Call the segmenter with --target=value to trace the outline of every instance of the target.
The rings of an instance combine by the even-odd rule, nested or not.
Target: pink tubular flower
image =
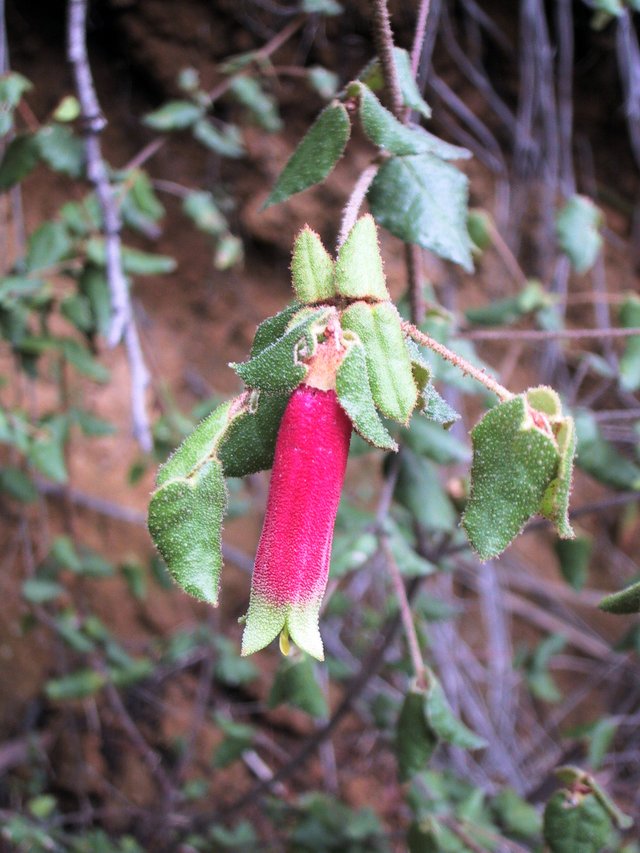
[[[335,521],[344,478],[352,427],[333,390],[324,391],[303,384],[294,391],[289,400],[279,429],[264,524],[255,560],[250,601],[243,637],[242,655],[250,654],[264,647],[280,633],[283,652],[287,650],[289,637],[302,649],[318,659],[323,659],[323,648],[318,625],[318,616],[327,582]]]

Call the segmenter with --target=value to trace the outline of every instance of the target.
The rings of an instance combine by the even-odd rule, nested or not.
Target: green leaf
[[[300,303],[292,303],[279,312],[275,315],[264,320],[257,328],[250,354],[252,358],[256,356],[270,345],[276,342],[285,334],[290,323],[295,315],[302,309]]]
[[[69,536],[57,536],[51,547],[49,556],[59,567],[72,570],[74,572],[79,573],[83,567],[72,540]]]
[[[257,123],[268,132],[275,132],[281,129],[282,123],[278,112],[276,100],[264,90],[259,81],[252,77],[245,75],[241,75],[232,79],[229,92],[236,100],[246,108]]]
[[[88,669],[83,669],[61,678],[49,680],[45,686],[45,692],[48,699],[55,701],[74,700],[94,695],[100,691],[107,681],[106,676],[101,673]]]
[[[528,839],[539,835],[542,828],[542,817],[535,807],[531,805],[523,799],[511,788],[503,788],[492,801],[492,808],[496,814],[501,825],[511,834],[521,838]]]
[[[24,76],[16,72],[8,72],[0,76],[0,136],[4,136],[13,126],[13,112],[15,108],[20,102],[24,93],[33,88],[31,82]]]
[[[436,423],[447,429],[462,417],[441,396],[430,381],[420,390],[420,411],[427,419]]]
[[[60,303],[60,312],[74,327],[83,332],[87,333],[92,331],[94,326],[90,302],[83,294],[74,293],[62,299]]]
[[[64,483],[68,479],[64,457],[64,444],[66,440],[68,425],[65,417],[57,417],[41,423],[42,435],[34,441],[29,450],[28,457],[30,462],[45,476],[57,483]]]
[[[473,750],[482,748],[487,745],[486,741],[472,731],[454,715],[440,683],[435,677],[431,676],[429,687],[424,697],[425,711],[428,723],[438,738],[446,742],[464,749]]]
[[[419,417],[414,417],[411,422],[410,428],[406,436],[406,443],[415,453],[430,459],[439,464],[453,464],[469,461],[470,453],[467,445],[456,436],[443,428],[439,423]]]
[[[418,126],[407,126],[398,121],[393,114],[382,105],[378,99],[364,83],[354,83],[348,89],[349,96],[358,96],[360,100],[360,117],[365,133],[374,144],[394,155],[409,155],[425,153],[434,154],[445,160],[466,159],[472,155],[467,149],[447,143]]]
[[[593,793],[584,794],[578,793],[574,795],[566,791],[559,791],[548,801],[544,814],[544,838],[552,853],[601,853],[611,838],[612,830],[611,821],[605,809]]]
[[[398,446],[384,426],[376,410],[369,379],[365,349],[358,339],[352,342],[338,369],[336,379],[336,391],[340,404],[347,414],[359,435],[375,447],[388,450],[397,450]]]
[[[16,136],[7,147],[0,165],[0,191],[6,191],[21,181],[32,171],[39,161],[39,148],[35,134],[25,133]]]
[[[78,178],[83,175],[85,167],[85,147],[82,139],[76,136],[70,127],[57,124],[43,126],[37,133],[35,138],[37,142],[39,154],[42,161],[48,165],[52,170],[73,178]]]
[[[78,408],[71,409],[71,414],[75,422],[86,436],[93,437],[100,437],[109,436],[115,434],[116,428],[113,424],[106,420],[95,416],[91,412]]]
[[[190,193],[183,199],[183,211],[193,221],[197,228],[205,233],[218,236],[224,233],[228,227],[226,219],[219,209],[211,193],[206,191],[195,191]]]
[[[303,655],[299,660],[286,658],[282,660],[276,672],[268,698],[268,707],[274,708],[282,704],[286,704],[299,709],[315,718],[327,718],[329,711],[326,700],[322,690],[316,679],[313,662],[310,657]]]
[[[165,209],[159,200],[153,188],[150,178],[144,171],[138,169],[124,173],[124,189],[129,188],[121,199],[120,210],[123,221],[126,225],[153,237],[157,232],[156,225],[165,213]]]
[[[443,258],[458,263],[467,271],[472,272],[471,243],[466,226],[467,214],[468,180],[462,172],[431,153],[401,157],[394,157],[383,163],[370,188],[367,196],[375,219],[393,234],[406,242],[418,244]]]
[[[89,299],[94,326],[99,333],[106,336],[109,328],[111,316],[111,304],[110,293],[104,270],[88,262],[80,273],[79,284],[80,291]]]
[[[216,636],[214,642],[218,655],[214,668],[214,677],[220,683],[232,687],[238,687],[256,679],[258,675],[258,670],[252,661],[239,655],[237,646],[224,636]]]
[[[227,270],[241,262],[244,250],[242,241],[236,236],[228,233],[222,236],[217,244],[214,255],[214,267],[218,270]]]
[[[30,799],[28,803],[28,807],[31,814],[38,820],[45,820],[51,816],[57,807],[57,800],[55,796],[45,794]]]
[[[108,381],[110,377],[108,369],[93,357],[90,351],[77,340],[69,338],[60,339],[62,352],[69,363],[73,365],[79,372],[91,379],[99,383],[104,383]]]
[[[25,263],[28,271],[32,272],[56,265],[67,256],[72,247],[67,230],[64,224],[60,222],[45,222],[30,235]]]
[[[218,457],[222,463],[225,477],[241,477],[262,470],[267,470],[272,467],[276,441],[280,422],[289,398],[289,392],[278,394],[268,394],[254,391],[255,396],[246,411],[235,418],[226,431],[219,445]]]
[[[192,126],[203,114],[203,108],[190,101],[178,100],[168,102],[158,109],[146,115],[143,120],[144,125],[158,131],[169,131],[182,130]]]
[[[599,608],[606,612],[624,615],[640,612],[640,582],[631,585],[615,593],[606,596],[599,604]]]
[[[128,274],[139,275],[159,275],[173,272],[176,268],[176,262],[174,258],[158,254],[145,252],[126,246],[122,246],[122,261],[124,272]],[[97,266],[106,268],[106,244],[104,238],[92,237],[87,242],[85,248],[88,259]]]
[[[401,781],[405,782],[409,780],[417,773],[424,770],[438,743],[438,738],[428,721],[425,711],[424,692],[417,690],[411,690],[406,694],[401,708],[396,727],[395,748],[399,774]]]
[[[598,424],[591,413],[585,409],[576,411],[574,417],[578,448],[576,457],[578,466],[599,481],[620,489],[640,490],[640,467],[632,461],[619,453],[612,444],[603,438]]]
[[[634,392],[640,390],[640,334],[627,337],[624,350],[619,361],[619,379],[621,388],[628,392]],[[635,328],[640,327],[640,297],[634,294],[627,295],[620,308],[619,322],[623,328]]]
[[[441,532],[450,532],[455,529],[458,519],[458,515],[449,498],[440,483],[437,468],[425,459],[416,455],[404,447],[400,457],[400,466],[393,498],[408,510],[417,523],[426,531]]]
[[[218,714],[215,718],[223,733],[223,739],[213,754],[212,763],[214,768],[223,768],[229,766],[241,758],[243,753],[251,747],[255,734],[253,727],[226,719]]]
[[[527,282],[523,289],[515,296],[493,301],[487,305],[465,311],[465,317],[470,323],[492,326],[498,326],[509,325],[525,315],[543,308],[550,304],[550,298],[538,280],[533,279]]]
[[[232,158],[238,158],[243,156],[245,152],[240,133],[234,125],[223,125],[219,130],[211,121],[202,118],[193,127],[193,135],[195,139],[211,150],[223,157]]]
[[[35,501],[38,496],[37,490],[28,475],[18,468],[10,466],[0,467],[0,491],[7,495],[13,499],[25,503],[29,503]]]
[[[219,577],[222,565],[221,540],[221,526],[227,503],[227,498],[221,464],[212,458],[187,477],[169,480],[153,494],[149,507],[148,522],[150,534],[174,578],[187,593],[215,605],[218,599]]]
[[[599,232],[603,219],[600,209],[595,205],[591,199],[581,195],[573,195],[558,214],[556,221],[556,230],[559,246],[568,257],[573,267],[577,273],[581,274],[589,270],[595,262],[602,246],[602,238]]]
[[[76,120],[81,115],[81,106],[77,98],[72,95],[66,95],[58,104],[53,113],[53,120],[60,122],[71,122]]]
[[[369,299],[385,301],[390,299],[386,284],[374,218],[368,214],[359,219],[351,229],[345,241],[339,250],[335,267],[335,288],[338,295],[350,299]]]
[[[308,358],[314,354],[317,344],[317,335],[325,326],[331,310],[326,308],[313,309],[309,308],[302,311],[291,321],[291,325],[283,336],[244,363],[232,365],[240,377],[249,388],[257,388],[268,394],[280,394],[291,391],[301,383],[306,375],[308,369],[301,359]]]
[[[491,246],[493,242],[494,225],[493,220],[489,213],[485,210],[480,208],[469,209],[467,220],[467,226],[472,242],[479,252],[481,253]]]
[[[308,14],[318,14],[330,16],[335,16],[341,14],[344,10],[341,4],[335,0],[302,0],[302,11]]]
[[[407,51],[394,46],[393,53],[404,105],[418,112],[426,119],[431,118],[431,110],[422,97],[415,80],[411,67],[411,60]],[[380,66],[379,59],[373,60],[358,77],[374,91],[381,91],[385,88]]]
[[[55,581],[43,578],[33,577],[23,582],[22,587],[22,596],[31,603],[38,604],[43,604],[53,600],[60,596],[64,591],[64,587]]]
[[[553,544],[559,560],[561,572],[565,580],[573,588],[578,591],[584,587],[587,579],[589,563],[592,551],[592,542],[590,538],[582,536],[574,539],[560,540]]]
[[[400,324],[398,312],[390,302],[383,302],[372,305],[362,302],[355,302],[341,314],[341,328],[355,333],[365,348],[368,374],[374,401],[378,409],[386,416],[403,424],[408,422],[417,399],[417,390],[413,378],[409,356]]]
[[[329,300],[336,296],[334,282],[334,267],[333,260],[324,247],[318,234],[306,224],[296,237],[294,244],[291,267],[294,290],[297,298],[301,303],[310,304]]]
[[[335,95],[338,90],[340,80],[338,75],[324,67],[318,66],[314,66],[307,69],[307,77],[310,84],[321,97],[327,100],[331,99]]]
[[[557,473],[546,490],[540,505],[540,513],[553,522],[561,539],[573,539],[575,535],[569,520],[569,502],[572,484],[573,468],[576,446],[576,436],[574,420],[570,417],[566,417],[553,424],[553,429],[556,439],[559,455],[558,468]]]
[[[348,114],[344,105],[334,101],[321,112],[288,161],[265,203],[265,208],[282,201],[324,180],[334,168],[343,152],[350,135],[350,123]]]
[[[542,500],[548,487],[556,476],[559,462],[559,453],[553,438],[535,425],[524,396],[520,395],[498,405],[488,412],[472,431],[473,457],[471,476],[471,494],[463,516],[462,523],[472,546],[483,561],[500,554],[520,531],[528,519],[540,510]]]

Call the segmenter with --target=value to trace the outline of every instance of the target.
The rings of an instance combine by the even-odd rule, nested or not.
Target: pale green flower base
[[[318,660],[324,660],[323,646],[318,624],[321,599],[313,599],[304,605],[296,604],[273,605],[258,595],[253,595],[246,619],[242,642],[242,655],[247,656],[265,647],[277,637],[285,628],[291,641],[301,649]]]

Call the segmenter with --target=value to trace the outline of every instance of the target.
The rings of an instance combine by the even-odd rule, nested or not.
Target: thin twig
[[[361,173],[343,210],[341,224],[336,246],[337,250],[342,246],[356,221],[358,214],[368,190],[379,168],[379,164],[373,162]]]
[[[131,303],[128,284],[123,271],[120,234],[121,220],[106,164],[102,156],[100,136],[107,123],[98,102],[87,54],[86,35],[87,0],[68,0],[68,57],[72,66],[84,130],[88,178],[95,188],[102,216],[105,242],[107,279],[110,293],[112,314],[107,340],[109,346],[114,347],[124,338],[131,379],[131,400],[134,435],[144,452],[150,451],[153,443],[145,401],[145,392],[149,382],[149,373],[143,357]]]
[[[423,46],[425,39],[428,18],[431,2],[431,0],[420,0],[420,5],[419,7],[411,53],[411,69],[414,79],[417,78]]]
[[[394,588],[414,672],[416,684],[419,689],[425,689],[429,682],[429,671],[424,662],[421,651],[402,575],[392,552],[387,535],[383,534],[379,538],[380,546],[385,558]]]
[[[484,371],[474,366],[444,345],[425,333],[416,328],[413,324],[403,321],[401,325],[405,333],[419,344],[428,348],[444,359],[457,367],[465,374],[470,376],[494,393],[501,401],[511,400],[515,395],[495,380]]]
[[[604,337],[611,338],[625,338],[640,335],[640,326],[630,328],[578,329],[548,330],[523,330],[511,329],[507,332],[503,329],[460,331],[458,336],[473,340],[501,340],[509,342],[514,340],[525,341],[541,341],[562,338],[578,340],[583,339],[595,339]]]

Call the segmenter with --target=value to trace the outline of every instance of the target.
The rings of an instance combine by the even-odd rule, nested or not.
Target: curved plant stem
[[[87,0],[68,0],[68,57],[72,66],[84,129],[88,177],[95,189],[102,215],[106,254],[106,270],[111,302],[112,316],[107,340],[110,347],[114,347],[124,338],[131,380],[131,405],[134,436],[144,451],[149,452],[152,447],[151,429],[144,396],[150,380],[133,314],[128,284],[123,271],[120,234],[121,222],[116,199],[101,149],[100,134],[107,124],[97,98],[87,54],[86,33]]]
[[[425,665],[422,655],[403,578],[390,546],[388,536],[383,533],[379,538],[381,549],[384,555],[394,588],[399,607],[400,615],[406,639],[418,689],[427,689],[430,679],[430,669]]]
[[[379,164],[373,162],[362,172],[344,208],[336,247],[338,251],[345,241],[358,216],[359,211],[368,190],[379,168]]]
[[[384,82],[385,93],[388,105],[395,117],[401,119],[402,106],[403,100],[393,53],[393,38],[386,0],[372,0],[374,30],[373,34]]]
[[[406,334],[419,344],[426,347],[457,367],[465,374],[469,375],[495,394],[502,402],[512,399],[515,395],[495,380],[484,371],[475,367],[466,360],[427,334],[422,332],[409,322],[403,321],[402,327]]]

